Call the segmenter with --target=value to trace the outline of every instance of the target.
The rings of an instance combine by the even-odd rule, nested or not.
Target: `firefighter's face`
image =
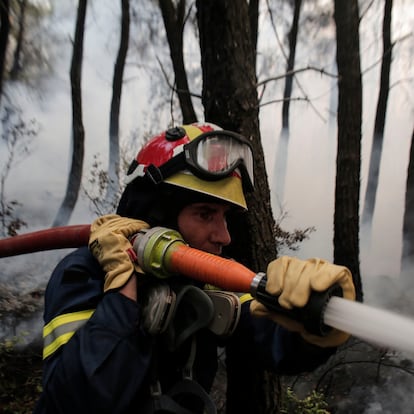
[[[191,247],[218,255],[222,254],[222,248],[231,242],[231,238],[227,228],[226,215],[230,208],[228,205],[217,203],[202,202],[188,205],[182,209],[178,216],[178,229],[184,239]]]

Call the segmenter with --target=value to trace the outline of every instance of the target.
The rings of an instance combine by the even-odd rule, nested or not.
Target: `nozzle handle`
[[[258,273],[255,277],[251,285],[251,293],[253,297],[272,311],[278,313],[303,324],[305,329],[310,333],[320,336],[326,336],[332,330],[331,326],[325,324],[324,319],[324,312],[329,301],[332,296],[337,296],[342,297],[342,288],[337,284],[332,285],[328,290],[322,292],[312,291],[307,304],[301,308],[287,309],[280,305],[278,300],[278,296],[271,295],[266,290],[267,276],[263,273]]]

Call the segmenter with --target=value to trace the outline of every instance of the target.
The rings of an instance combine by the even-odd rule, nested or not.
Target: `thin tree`
[[[185,23],[186,4],[186,0],[178,0],[176,7],[172,0],[159,0],[159,5],[161,10],[169,46],[171,59],[173,67],[175,79],[175,85],[182,114],[184,124],[192,123],[198,120],[193,106],[189,89],[187,75],[185,68],[183,49],[183,35]]]
[[[241,0],[233,2],[221,2],[216,0],[208,2],[196,1],[198,19],[203,80],[202,100],[206,120],[216,123],[226,129],[238,131],[248,138],[253,146],[255,166],[255,192],[248,195],[249,213],[249,232],[243,231],[245,239],[240,247],[240,255],[254,269],[261,270],[277,255],[274,239],[274,222],[270,204],[270,193],[266,171],[263,150],[260,137],[258,112],[259,107],[256,86],[256,79],[253,50],[249,22],[247,3]]]
[[[81,78],[81,74],[83,55],[83,47],[84,29],[86,16],[87,0],[79,0],[76,24],[70,75],[72,94],[72,159],[65,196],[52,226],[57,226],[66,225],[69,221],[74,208],[76,204],[79,193],[81,182],[83,168],[84,152],[84,135],[85,135],[82,117]]]
[[[371,150],[366,192],[365,195],[365,200],[362,217],[362,224],[365,225],[365,231],[369,234],[371,230],[372,223],[375,206],[380,168],[386,115],[390,83],[390,72],[391,68],[393,44],[391,41],[391,32],[392,10],[393,0],[385,0],[384,4],[383,27],[382,32],[383,48],[379,94],[378,98],[372,145]]]
[[[120,156],[119,129],[119,120],[123,80],[123,76],[128,49],[129,43],[130,13],[130,7],[129,0],[121,0],[121,30],[120,41],[117,58],[114,68],[112,88],[112,98],[110,110],[109,143],[108,185],[106,199],[109,204],[115,199],[120,187],[119,178]]]
[[[337,51],[336,55],[339,79],[338,84],[338,139],[336,169],[335,203],[334,222],[334,263],[347,266],[351,270],[356,288],[358,300],[362,300],[362,289],[359,264],[359,201],[360,179],[361,141],[362,95],[359,42],[359,13],[358,0],[335,0],[335,7],[334,16],[336,25]]]
[[[13,62],[12,68],[10,72],[10,76],[15,79],[19,74],[22,68],[21,60],[21,56],[23,48],[24,35],[25,31],[25,20],[27,5],[27,0],[21,0],[17,2],[19,7],[18,24],[17,32],[16,45],[14,53]]]
[[[260,137],[258,111],[258,99],[256,87],[255,59],[246,0],[223,1],[219,0],[210,1],[196,0],[203,79],[202,102],[204,107],[205,119],[228,129],[240,132],[250,140],[253,146],[255,166],[255,191],[247,197],[249,212],[247,216],[229,224],[233,233],[234,247],[230,254],[256,271],[265,270],[268,262],[277,256],[274,233],[274,221],[270,203],[270,195]],[[243,367],[239,366],[237,357],[233,358],[241,350],[226,347],[226,364],[228,368],[227,387],[227,413],[252,412],[278,412],[278,396],[279,382],[275,375],[262,370],[252,354],[246,358]]]
[[[288,40],[289,50],[287,60],[285,83],[282,108],[282,129],[280,134],[276,160],[274,176],[276,184],[276,190],[274,196],[279,197],[281,202],[283,201],[284,193],[284,186],[286,175],[288,155],[289,137],[289,121],[290,103],[293,85],[294,76],[294,70],[296,51],[297,39],[299,28],[299,23],[302,0],[295,0],[291,28],[288,35]],[[274,200],[275,205],[277,200]]]
[[[3,0],[0,5],[0,101],[3,94],[3,87],[5,70],[6,60],[6,54],[7,50],[8,38],[10,30],[10,17],[9,15],[10,11],[10,7],[9,0]]]
[[[289,53],[287,63],[286,71],[287,75],[285,79],[285,84],[283,97],[282,114],[282,128],[287,131],[289,130],[289,118],[290,100],[292,92],[293,81],[294,77],[293,71],[295,62],[297,39],[299,28],[299,22],[302,0],[295,0],[294,3],[293,19],[292,20],[291,28],[288,35]]]
[[[403,275],[403,279],[411,286],[414,286],[414,278],[412,273],[412,269],[414,262],[414,128],[413,130],[409,158],[409,163],[407,173],[405,201],[405,207],[403,221],[403,239],[402,252],[401,267]]]
[[[257,45],[258,35],[258,30],[259,10],[259,6],[260,0],[250,0],[248,3],[248,9],[250,26],[251,38],[251,42],[253,50],[254,61],[255,65],[255,70],[256,68]]]

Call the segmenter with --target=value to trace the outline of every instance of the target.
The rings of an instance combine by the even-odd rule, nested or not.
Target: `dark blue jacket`
[[[174,352],[156,350],[155,340],[140,328],[140,305],[116,292],[102,294],[104,274],[98,263],[85,246],[71,253],[59,263],[52,275],[46,290],[44,318],[45,325],[44,334],[45,345],[44,352],[43,391],[34,414],[82,413],[89,414],[141,413],[143,404],[149,399],[149,386],[155,371],[164,393],[182,378],[182,366],[186,361],[188,351],[185,346]],[[282,374],[295,374],[313,369],[324,362],[335,350],[316,347],[305,342],[296,334],[291,333],[266,319],[250,317],[248,302],[243,307],[238,327],[232,336],[224,344],[208,330],[202,329],[197,335],[197,350],[193,370],[193,378],[209,393],[217,370],[217,346],[225,345],[228,382],[228,393],[236,393],[228,412],[253,412],[248,406],[251,394],[250,372],[254,372],[258,365]],[[153,369],[152,359],[156,360],[157,370]]]

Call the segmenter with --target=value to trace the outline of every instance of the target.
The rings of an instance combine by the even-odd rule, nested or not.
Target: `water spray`
[[[265,289],[267,276],[263,273],[255,273],[240,263],[189,247],[177,231],[160,227],[140,231],[131,241],[136,252],[138,261],[143,270],[160,278],[167,278],[175,275],[179,275],[210,284],[222,289],[237,292],[250,292],[252,296],[274,312],[281,313],[304,324],[307,331],[324,337],[334,327],[374,344],[408,353],[414,355],[414,320],[389,311],[378,309],[364,304],[343,299],[340,287],[335,285],[325,292],[313,292],[305,307],[288,310],[280,306],[277,297],[268,294]],[[90,225],[78,225],[58,227],[0,240],[0,258],[45,250],[86,246],[89,240]]]

